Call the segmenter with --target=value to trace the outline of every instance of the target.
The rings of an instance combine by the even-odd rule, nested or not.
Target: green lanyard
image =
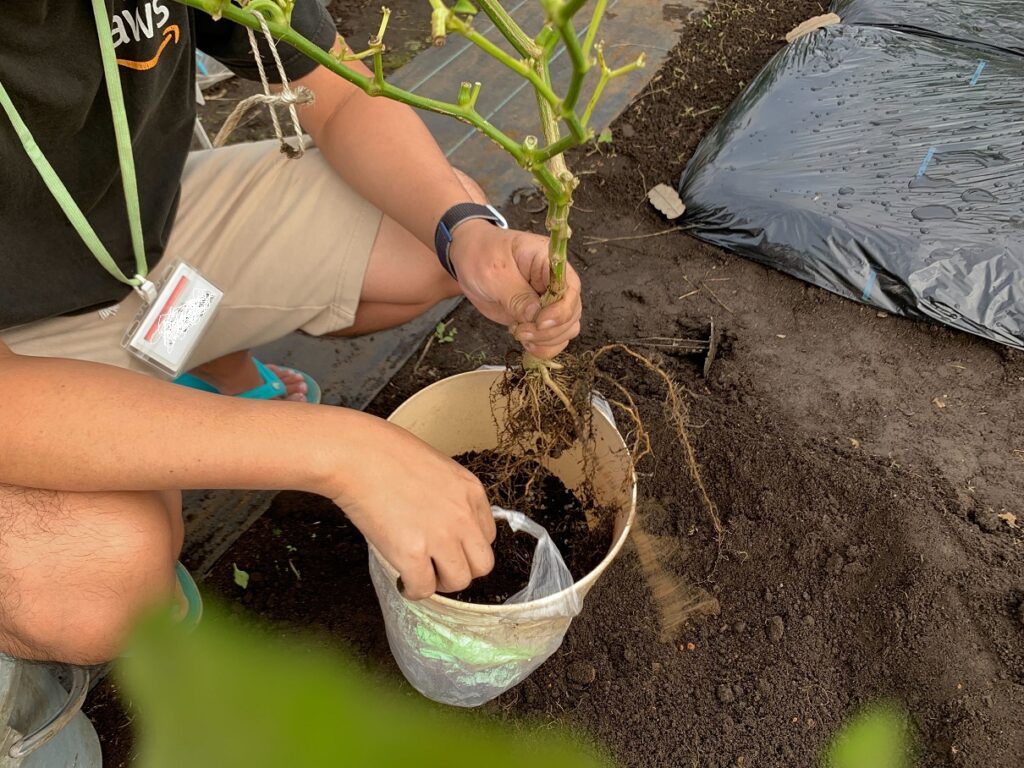
[[[156,291],[147,279],[148,269],[145,254],[138,193],[130,134],[105,0],[92,0],[107,90],[110,102],[124,193],[136,266],[136,275],[130,278],[120,269],[44,155],[15,107],[1,81],[0,84],[0,102],[31,161],[54,198],[87,247],[103,268],[118,281],[131,286],[148,298],[152,298]]]

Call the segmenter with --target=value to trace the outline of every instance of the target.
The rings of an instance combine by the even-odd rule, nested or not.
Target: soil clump
[[[599,509],[591,516],[598,522],[593,529],[589,526],[585,503],[556,476],[533,461],[517,463],[512,477],[505,476],[506,460],[494,451],[468,453],[455,457],[456,461],[472,469],[488,489],[491,503],[503,508],[522,512],[547,530],[576,582],[594,569],[606,555],[610,546],[614,521],[614,510]],[[468,589],[447,596],[464,602],[499,605],[527,585],[537,541],[533,536],[522,532],[513,532],[506,523],[499,521],[497,537],[494,544],[495,568],[488,576],[475,580]]]

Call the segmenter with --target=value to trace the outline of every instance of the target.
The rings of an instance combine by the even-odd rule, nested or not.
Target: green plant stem
[[[435,46],[443,46],[445,41],[448,20],[450,17],[450,11],[442,0],[430,0],[430,4],[432,8],[431,21],[431,35],[432,41]]]
[[[590,53],[606,8],[607,0],[597,0],[587,31],[582,47],[582,52],[585,57],[589,57]]]
[[[598,82],[592,95],[584,111],[582,118],[582,122],[584,126],[588,125],[594,109],[607,83],[610,79],[610,72],[603,68]]]
[[[579,144],[574,135],[566,135],[557,140],[553,143],[549,144],[542,148],[535,151],[534,158],[537,162],[546,162],[556,155],[561,154]]]
[[[600,98],[606,85],[609,81],[634,71],[645,66],[646,57],[643,53],[634,61],[613,70],[608,68],[605,62],[602,49],[599,44],[597,48],[598,60],[601,71],[599,80],[581,118],[582,125],[587,128],[594,109]]]
[[[528,59],[539,59],[543,53],[543,49],[525,33],[497,0],[477,0],[477,3],[490,20],[521,57]]]
[[[567,21],[572,19],[587,0],[568,0],[565,2],[556,2],[554,5],[554,15],[557,21]]]
[[[531,83],[537,92],[553,105],[557,105],[560,101],[550,86],[542,82],[526,61],[516,60],[465,22],[460,19],[452,17],[448,22],[449,28],[454,30],[499,62]]]
[[[568,246],[571,235],[568,219],[571,203],[560,204],[549,201],[549,207],[547,225],[549,232],[549,244],[550,278],[549,286],[544,298],[544,304],[550,304],[560,299],[566,290],[566,268],[568,257]]]
[[[567,118],[573,113],[581,91],[584,79],[590,68],[590,63],[585,57],[571,19],[567,20],[557,25],[559,34],[565,46],[572,65],[572,71],[569,85],[561,108],[563,118]]]
[[[535,39],[535,43],[542,49],[544,58],[550,58],[554,48],[559,38],[557,30],[551,24],[546,24],[540,31]]]
[[[567,167],[563,153],[559,152],[546,159],[547,170],[559,181],[559,189],[555,192],[546,189],[548,208],[546,224],[549,234],[549,262],[550,276],[548,288],[542,300],[545,305],[553,303],[562,297],[566,289],[565,277],[569,240],[572,234],[568,224],[568,217],[572,204],[572,194],[577,181]],[[564,143],[558,118],[552,107],[538,95],[537,100],[546,147],[557,146]],[[536,72],[544,83],[551,83],[548,56],[536,62]]]

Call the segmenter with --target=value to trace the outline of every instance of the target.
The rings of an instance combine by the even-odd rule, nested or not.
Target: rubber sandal
[[[203,611],[203,602],[201,594],[195,581],[189,572],[181,562],[177,561],[175,567],[175,572],[178,583],[188,603],[186,615],[181,619],[181,626],[190,631],[196,627],[202,619]]]
[[[253,362],[263,381],[261,385],[235,396],[241,398],[267,400],[284,397],[286,388],[280,377],[259,360],[253,358]],[[216,387],[189,373],[185,373],[174,379],[172,383],[215,394],[223,394]],[[288,368],[288,370],[302,376],[307,386],[306,402],[313,404],[320,404],[322,395],[321,388],[313,378],[304,372]]]

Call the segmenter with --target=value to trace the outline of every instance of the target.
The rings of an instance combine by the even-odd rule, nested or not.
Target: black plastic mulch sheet
[[[838,14],[846,24],[885,26],[990,46],[1024,54],[1024,2],[1020,0],[833,0],[831,10]]]
[[[982,60],[976,48],[881,28],[839,25],[816,31],[781,50],[700,144],[684,173],[679,190],[688,208],[682,222],[695,236],[777,268],[839,294],[897,313],[936,320],[1012,346],[1024,348],[1024,57],[989,51]]]

